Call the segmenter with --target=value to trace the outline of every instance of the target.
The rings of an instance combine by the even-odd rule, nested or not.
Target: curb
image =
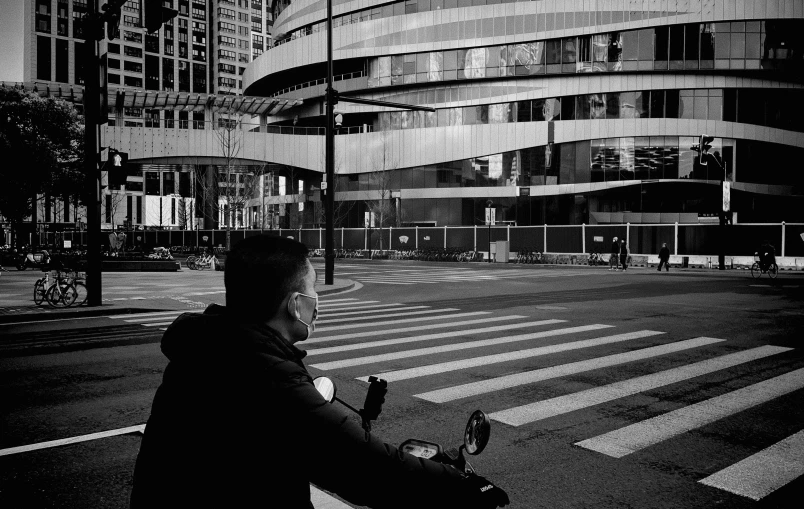
[[[11,324],[20,322],[37,321],[48,321],[64,319],[90,317],[125,314],[143,313],[165,311],[164,309],[136,308],[127,308],[108,307],[102,306],[85,309],[78,309],[72,311],[39,312],[23,313],[19,313],[11,315],[0,315],[0,324]]]

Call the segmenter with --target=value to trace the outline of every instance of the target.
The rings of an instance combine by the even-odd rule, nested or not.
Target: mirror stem
[[[342,404],[359,415],[360,413],[359,411],[344,401],[340,399],[337,396],[333,398]]]

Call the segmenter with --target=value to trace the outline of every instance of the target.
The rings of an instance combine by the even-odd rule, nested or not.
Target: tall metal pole
[[[85,172],[87,227],[87,306],[100,306],[102,301],[101,256],[100,248],[101,244],[100,220],[101,176],[98,166],[97,141],[97,129],[100,106],[99,100],[100,88],[100,67],[97,46],[97,41],[103,34],[97,32],[103,29],[103,25],[99,23],[97,1],[89,0],[85,27],[86,36],[84,45],[85,57],[85,81],[84,104],[85,128],[84,132],[85,154],[84,168]]]
[[[334,178],[334,108],[335,96],[333,88],[332,27],[332,0],[327,0],[327,78],[326,101],[326,129],[325,156],[327,189],[325,191],[325,225],[326,229],[325,240],[325,284],[331,286],[334,282],[334,267],[335,263],[334,240],[334,195],[335,191]]]

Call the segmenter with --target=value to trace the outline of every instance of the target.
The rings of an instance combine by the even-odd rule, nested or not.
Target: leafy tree
[[[83,124],[73,105],[63,100],[42,97],[19,88],[2,88],[0,90],[0,184],[0,214],[13,224],[21,222],[36,212],[35,203],[38,195],[46,194],[79,198],[84,187],[84,176],[81,165],[83,160]]]

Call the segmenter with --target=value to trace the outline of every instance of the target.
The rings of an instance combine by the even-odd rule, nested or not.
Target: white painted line
[[[169,311],[156,312],[144,313],[134,313],[119,315],[106,316],[106,318],[117,320],[123,320],[133,318],[144,318],[157,316],[176,315],[186,312],[185,310],[171,310]]]
[[[120,435],[138,432],[142,433],[145,428],[145,424],[134,426],[101,432],[62,439],[15,447],[0,450],[0,456],[4,456],[28,452],[43,449],[73,444],[88,441]]]
[[[162,320],[163,321],[169,318],[169,316],[162,316],[158,317],[153,317],[137,319],[128,319],[123,321],[130,323],[140,323],[144,325],[149,322],[153,322]],[[179,315],[184,313],[186,311],[181,311],[172,318],[177,318]]]
[[[415,396],[432,402],[441,403],[543,381],[650,358],[724,341],[711,338],[696,338],[694,339],[581,361],[539,369],[446,388],[415,395]],[[664,333],[653,331],[641,331],[589,340],[513,352],[509,355],[522,353],[520,357],[508,359],[502,356],[494,356],[488,361],[476,365],[485,365],[492,362],[501,362],[554,353],[560,351],[590,347],[620,341],[643,338]],[[382,378],[389,381],[396,381],[398,375],[383,373]]]
[[[132,297],[131,300],[146,300],[146,297]]]
[[[419,306],[407,306],[390,309],[373,309],[354,311],[333,312],[319,313],[319,323],[322,318],[337,317],[352,315],[367,314],[384,312],[389,311],[404,311],[430,308],[430,306],[424,305]]]
[[[347,307],[360,307],[366,304],[376,304],[381,301],[371,300],[373,301],[360,301],[339,303],[323,302],[319,303],[319,308],[324,308]]]
[[[417,311],[394,313],[381,314],[363,317],[351,317],[319,320],[315,323],[320,324],[338,323],[350,321],[355,321],[374,320],[380,318],[386,318],[410,316],[428,314],[439,313],[451,311],[460,311],[456,308],[445,308],[441,309],[433,309]]]
[[[424,348],[342,360],[312,365],[312,367],[324,370],[335,369],[399,359],[456,351],[510,343],[589,331],[612,327],[614,326],[599,324],[590,325],[559,329],[506,337],[497,338]]]
[[[774,491],[799,477],[804,475],[804,430],[799,432],[745,459],[707,477],[699,481],[700,483],[758,501]]]
[[[184,296],[200,296],[204,295],[221,294],[225,293],[225,290],[220,290],[216,291],[194,292],[189,293],[185,293]]]
[[[314,509],[354,509],[353,506],[347,504],[327,493],[310,484],[310,500]]]
[[[722,356],[675,368],[618,382],[611,384],[493,413],[488,416],[495,420],[514,426],[518,426],[611,401],[718,371],[787,351],[792,349],[772,346],[765,346]]]
[[[391,325],[444,319],[451,319],[474,316],[487,315],[493,313],[489,311],[479,311],[477,312],[468,312],[444,315],[442,316],[421,316],[398,320],[389,320],[365,324],[355,324],[339,325],[316,328],[316,331],[321,332],[358,328]],[[379,331],[384,333],[388,331]]]
[[[619,458],[666,440],[766,402],[804,387],[804,368],[802,368],[722,395],[663,414],[575,444],[613,457]],[[754,350],[778,347],[761,347]]]
[[[389,335],[399,333],[413,332],[438,328],[458,327],[523,318],[529,318],[523,315],[504,315],[506,316],[488,317],[479,319],[456,322],[451,322],[399,328],[395,329],[382,329],[378,330],[319,337],[309,339],[298,346],[345,339],[352,339],[382,335]]]
[[[318,315],[320,317],[326,313],[327,316],[346,315],[358,313],[375,313],[378,311],[395,311],[398,309],[411,309],[403,304],[377,304],[373,306],[364,306],[355,311],[344,311],[337,309],[322,310]],[[416,309],[423,307],[428,308],[431,306],[418,306]],[[342,308],[345,309],[353,309],[351,308]],[[383,308],[381,309],[375,309],[377,308]],[[393,309],[386,309],[391,308]]]
[[[174,321],[167,321],[167,322],[147,323],[140,324],[146,327],[158,327],[167,325],[171,325]]]
[[[379,304],[363,306],[344,307],[334,308],[329,308],[325,310],[328,312],[333,312],[331,313],[342,311],[354,309],[362,310],[363,309],[371,309],[384,308],[404,306],[406,304],[398,303],[390,303],[388,304]],[[318,309],[322,309],[322,314],[324,311],[324,307],[323,309],[320,304]]]
[[[552,320],[544,320],[474,329],[467,329],[456,331],[423,335],[387,340],[378,341],[333,347],[320,348],[307,351],[308,356],[336,353],[361,349],[381,347],[399,344],[404,344],[435,339],[439,339],[462,336],[470,334],[477,334],[522,328],[550,325],[566,322],[566,320]],[[385,378],[385,372],[382,377]]]
[[[334,299],[328,298],[327,296],[324,296],[320,297],[320,299],[321,304],[325,303],[329,304],[332,303],[341,302],[354,301],[358,301],[358,299],[356,298],[342,298]]]

